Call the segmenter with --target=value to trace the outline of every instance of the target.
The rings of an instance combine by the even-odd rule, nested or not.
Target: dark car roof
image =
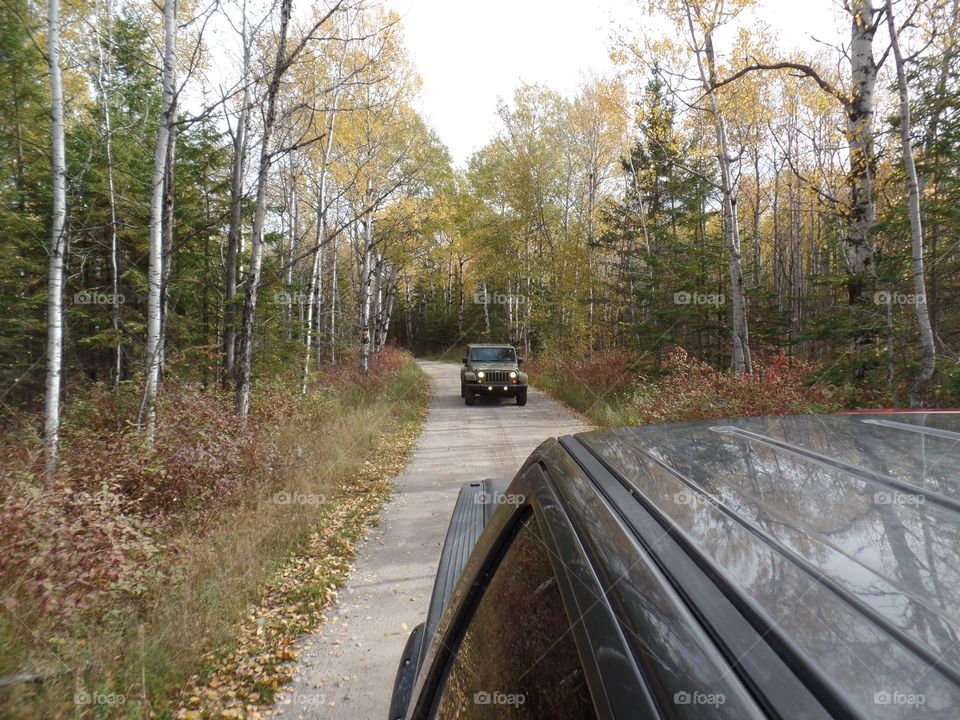
[[[583,433],[560,441],[597,482],[620,485],[620,493],[607,495],[625,517],[639,505],[738,608],[789,667],[816,680],[849,715],[868,717],[960,717],[960,413],[798,416],[655,425]],[[659,539],[652,536],[645,545],[656,556]],[[671,576],[669,554],[657,558]],[[693,596],[692,603],[711,604],[710,597]],[[573,522],[580,509],[571,507]]]

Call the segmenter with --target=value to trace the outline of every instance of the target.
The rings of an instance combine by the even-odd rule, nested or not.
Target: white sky
[[[495,111],[498,97],[510,98],[515,88],[523,81],[545,84],[569,96],[589,74],[610,74],[613,68],[608,56],[616,28],[638,22],[637,0],[388,0],[388,5],[402,15],[408,48],[424,81],[420,110],[449,148],[456,163],[461,164],[495,134],[496,126]],[[809,38],[812,33],[820,40],[834,42],[839,34],[835,12],[836,0],[765,0],[755,14],[781,38],[781,45],[815,51],[822,47]]]

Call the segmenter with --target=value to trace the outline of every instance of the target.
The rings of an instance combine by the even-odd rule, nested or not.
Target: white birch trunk
[[[161,113],[154,155],[154,164],[151,187],[149,251],[148,290],[146,352],[146,377],[141,416],[145,415],[148,440],[152,443],[156,428],[156,398],[158,389],[161,345],[161,314],[163,271],[163,237],[162,228],[165,173],[169,140],[174,92],[174,68],[176,44],[176,12],[177,0],[165,0],[163,7],[164,48],[163,57]]]
[[[363,261],[361,270],[359,294],[360,320],[360,367],[363,374],[368,374],[371,352],[371,312],[373,269],[372,265],[373,255],[373,208],[370,208],[364,226],[364,244]],[[368,179],[366,195],[368,199],[372,197],[372,186]]]
[[[113,384],[115,389],[119,387],[122,371],[123,345],[120,334],[120,304],[117,300],[120,294],[120,254],[117,233],[116,198],[114,176],[110,90],[113,74],[112,54],[113,50],[113,9],[112,0],[107,0],[105,7],[105,26],[107,53],[104,52],[104,44],[98,31],[97,36],[97,46],[99,63],[98,74],[98,87],[103,113],[105,152],[107,165],[108,199],[110,218],[110,240],[112,295],[114,299],[111,310],[111,322],[117,341],[114,352]]]
[[[449,318],[452,313],[453,291],[453,267],[452,258],[448,258],[447,263],[447,285],[445,299],[445,316]]]
[[[291,168],[289,206],[289,222],[287,238],[287,259],[281,258],[281,262],[287,266],[284,275],[285,284],[289,289],[293,284],[293,264],[290,260],[294,257],[294,250],[298,240],[298,220],[296,182],[296,177],[293,170],[293,163],[291,157]],[[293,293],[288,292],[284,310],[286,322],[285,327],[286,340],[291,343],[293,339],[293,308],[294,304]],[[302,308],[302,302],[298,295],[296,303]]]
[[[741,264],[741,250],[725,121],[717,105],[714,87],[717,80],[712,34],[711,29],[705,29],[703,40],[703,49],[695,51],[702,85],[715,131],[717,146],[716,150],[720,174],[725,233],[730,256],[728,268],[731,285],[732,340],[733,370],[739,373],[750,373],[752,368],[743,278]],[[695,47],[699,47],[694,22],[688,6],[687,13],[689,31]]]
[[[874,273],[874,251],[869,235],[875,221],[876,205],[874,184],[875,160],[873,124],[874,114],[874,97],[877,69],[872,50],[876,27],[872,0],[852,0],[847,7],[851,15],[851,94],[846,106],[850,170],[848,175],[851,197],[849,225],[843,239],[844,254],[847,272],[851,275],[848,285],[848,300],[851,305],[862,301],[866,273]]]
[[[921,407],[926,390],[934,373],[936,362],[936,350],[926,297],[923,232],[920,210],[918,177],[913,152],[911,137],[912,126],[909,91],[905,70],[905,64],[894,23],[892,0],[886,0],[887,25],[896,66],[896,72],[901,114],[900,129],[902,151],[908,195],[908,208],[911,231],[912,265],[913,286],[915,299],[914,306],[919,328],[923,363],[910,392],[910,407]]]
[[[44,411],[44,440],[46,471],[49,478],[55,472],[59,449],[60,401],[62,377],[63,285],[63,271],[66,242],[66,172],[63,90],[60,66],[59,33],[60,25],[59,0],[48,0],[47,56],[50,79],[51,105],[51,147],[53,199],[52,208],[51,239],[49,258],[47,316],[48,333],[47,340],[47,363]]]
[[[272,160],[271,143],[277,114],[276,105],[283,73],[289,64],[286,55],[287,36],[292,7],[292,0],[282,0],[279,35],[274,68],[267,92],[262,141],[257,180],[257,190],[251,244],[251,256],[248,274],[241,331],[241,355],[237,364],[236,410],[244,419],[248,416],[250,408],[251,374],[254,339],[254,323],[261,277],[268,178]]]
[[[332,242],[331,253],[331,293],[329,327],[329,335],[328,340],[330,347],[330,359],[333,364],[337,364],[337,350],[336,335],[337,330],[336,315],[339,308],[339,293],[338,274],[337,251],[337,240],[335,237]]]
[[[313,350],[313,319],[315,306],[318,317],[320,313],[319,302],[320,287],[319,282],[322,269],[322,250],[320,246],[323,235],[323,221],[318,217],[317,234],[317,242],[318,248],[314,254],[307,295],[308,301],[305,320],[306,330],[304,345],[304,362],[301,387],[301,395],[306,395],[311,358]],[[322,217],[323,200],[320,198],[318,214]],[[321,177],[319,193],[322,199],[322,190],[323,180],[321,171]]]

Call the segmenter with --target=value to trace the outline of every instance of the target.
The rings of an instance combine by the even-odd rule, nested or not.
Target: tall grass
[[[0,689],[0,716],[6,718],[171,716],[175,701],[193,677],[209,671],[209,655],[228,652],[234,645],[237,624],[283,562],[304,545],[336,505],[339,492],[373,454],[382,438],[421,417],[429,387],[409,355],[388,350],[368,378],[346,369],[326,368],[315,374],[308,396],[300,399],[295,378],[261,382],[249,427],[234,426],[226,397],[213,401],[221,412],[212,411],[201,424],[176,412],[204,401],[198,388],[177,388],[177,398],[168,391],[162,418],[179,431],[164,439],[164,458],[145,452],[146,468],[117,478],[117,468],[129,468],[130,460],[111,454],[141,451],[135,432],[119,422],[113,431],[96,430],[106,443],[98,474],[85,459],[71,456],[79,448],[90,451],[89,443],[64,444],[65,466],[75,472],[62,477],[57,493],[50,493],[36,474],[4,463],[0,550],[24,561],[0,565],[0,678],[26,672],[49,673],[42,682],[18,682]],[[7,441],[14,456],[23,458],[31,443],[21,437]],[[79,564],[63,560],[72,548],[46,547],[66,540],[74,540]],[[91,524],[112,519],[107,539]],[[91,510],[92,504],[111,502],[114,513]],[[211,468],[222,470],[233,479],[219,484]],[[241,453],[243,458],[214,457],[218,451]],[[33,544],[36,562],[22,556]],[[62,523],[77,524],[72,533],[63,533]],[[171,477],[194,470],[200,477]],[[104,563],[115,570],[101,577]]]

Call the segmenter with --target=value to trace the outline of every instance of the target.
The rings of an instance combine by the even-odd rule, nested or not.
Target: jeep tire
[[[516,401],[518,406],[525,406],[527,402],[527,388],[517,389],[516,396]]]
[[[475,405],[475,394],[471,390],[467,389],[465,392],[465,403],[467,406],[471,406]]]

